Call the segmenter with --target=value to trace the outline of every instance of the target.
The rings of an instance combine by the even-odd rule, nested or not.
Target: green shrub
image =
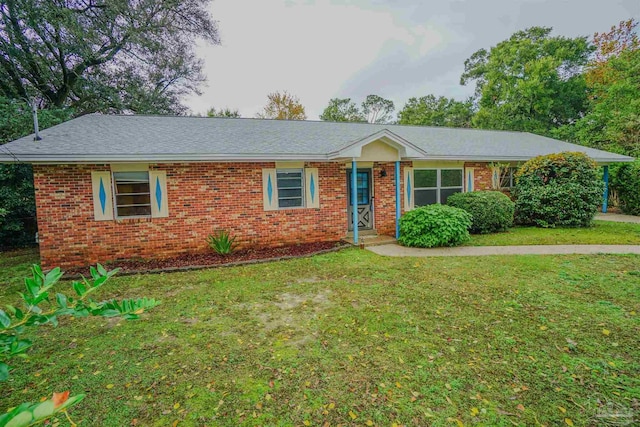
[[[513,225],[514,213],[514,202],[507,196],[501,192],[497,191],[475,191],[464,193],[457,193],[450,196],[447,200],[448,205],[465,210],[472,215],[472,224],[469,231],[473,234],[486,234],[506,230]]]
[[[536,225],[542,227],[569,226],[585,227],[590,225],[602,199],[604,189],[596,163],[583,153],[575,152],[564,152],[534,158],[525,163],[516,174],[516,182],[515,193],[516,200],[515,209],[515,221],[520,224],[527,225]]]
[[[436,204],[420,207],[405,213],[400,220],[400,232],[399,243],[405,246],[422,247],[456,246],[469,240],[469,234],[468,230],[471,225],[471,215],[464,210],[449,206]]]
[[[612,173],[611,188],[616,191],[621,209],[624,213],[632,215],[640,215],[640,159],[636,159],[635,162],[622,165]]]
[[[224,255],[228,255],[232,253],[239,246],[235,242],[236,237],[231,237],[229,232],[224,230],[220,230],[214,234],[208,236],[206,240],[211,249],[213,249],[217,254]]]

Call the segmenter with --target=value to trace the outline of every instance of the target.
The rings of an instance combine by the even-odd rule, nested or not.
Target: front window
[[[515,174],[519,168],[513,167],[509,167],[501,169],[500,184],[500,188],[509,189],[515,187]]]
[[[277,176],[278,202],[278,208],[304,207],[304,185],[303,178],[304,174],[302,169],[277,169]]]
[[[416,169],[414,172],[414,196],[415,206],[421,206],[438,203],[445,204],[449,196],[455,193],[463,191],[463,173],[462,169]]]
[[[151,216],[151,207],[149,177],[149,172],[113,172],[114,184],[114,191],[116,214],[117,217],[132,217]]]

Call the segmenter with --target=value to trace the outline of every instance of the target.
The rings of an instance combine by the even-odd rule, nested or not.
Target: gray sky
[[[519,30],[534,26],[552,26],[555,34],[574,37],[606,31],[613,25],[632,17],[640,20],[640,0],[295,0],[215,0],[211,5],[212,14],[219,23],[222,46],[198,45],[198,53],[204,60],[208,83],[201,96],[188,97],[185,102],[196,113],[203,113],[212,106],[238,109],[243,117],[253,117],[266,103],[267,93],[286,90],[300,98],[310,120],[316,120],[331,97],[350,98],[359,104],[369,93],[394,100],[397,114],[409,97],[432,94],[463,99],[472,94],[474,85],[460,86],[459,81],[465,59],[480,48],[489,48]]]

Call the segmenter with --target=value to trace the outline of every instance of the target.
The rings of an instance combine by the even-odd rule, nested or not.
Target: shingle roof
[[[329,155],[353,143],[385,129],[421,149],[425,154],[424,159],[484,160],[490,161],[525,160],[535,156],[564,151],[582,151],[600,163],[631,161],[630,157],[593,149],[529,133],[453,128],[311,121],[288,121],[249,119],[89,114],[41,131],[42,141],[33,141],[33,135],[0,146],[0,162],[61,162],[158,161],[238,160],[328,159]]]

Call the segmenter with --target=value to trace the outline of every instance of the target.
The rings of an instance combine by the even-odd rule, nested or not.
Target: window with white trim
[[[516,167],[510,167],[501,169],[500,184],[500,188],[509,189],[515,187],[515,174],[519,168]]]
[[[116,216],[119,218],[132,217],[147,217],[151,216],[151,200],[149,178],[149,173],[147,171],[133,172],[113,172],[114,202]]]
[[[285,208],[304,207],[304,173],[303,169],[276,169],[277,183],[277,188],[278,208]]]
[[[414,169],[414,202],[415,206],[421,206],[438,203],[445,204],[448,197],[453,194],[463,191],[463,169]]]

